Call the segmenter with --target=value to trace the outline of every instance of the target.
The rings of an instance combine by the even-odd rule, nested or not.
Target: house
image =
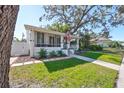
[[[120,41],[119,43],[123,46],[124,46],[124,41]]]
[[[40,49],[45,49],[49,52],[54,50],[55,51],[61,50],[67,55],[73,54],[75,50],[77,50],[79,47],[79,41],[80,37],[75,35],[69,35],[70,41],[66,39],[67,35],[66,33],[62,33],[57,31],[52,31],[39,27],[28,25],[24,25],[26,30],[27,36],[27,41],[29,48],[30,52],[30,56],[33,57],[39,56],[38,55],[38,51],[39,53]],[[71,42],[74,41],[75,39],[76,43],[75,45],[71,45]]]
[[[122,40],[120,43],[122,46],[123,49],[124,47],[124,42]]]
[[[122,43],[123,48],[124,47],[124,43]]]
[[[110,42],[113,42],[109,39],[104,37],[98,37],[94,39],[89,40],[91,41],[90,42],[94,43],[103,47],[109,47]]]

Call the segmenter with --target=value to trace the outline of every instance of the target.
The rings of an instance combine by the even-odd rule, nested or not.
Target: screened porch
[[[61,47],[61,36],[59,35],[52,34],[37,32],[35,32],[35,47]]]

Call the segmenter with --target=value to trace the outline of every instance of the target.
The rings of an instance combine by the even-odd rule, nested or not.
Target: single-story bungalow
[[[124,42],[121,42],[122,47],[124,48]]]
[[[38,56],[38,51],[39,53],[40,49],[46,49],[48,52],[61,50],[67,55],[74,54],[74,51],[77,50],[78,50],[79,46],[79,41],[80,37],[77,35],[69,35],[70,39],[71,38],[68,42],[66,38],[64,38],[68,35],[66,33],[62,33],[58,31],[53,31],[49,30],[39,27],[28,25],[24,25],[26,30],[27,37],[27,41],[29,48],[30,53],[29,51],[29,53],[31,57],[35,57]],[[75,44],[70,42],[74,41],[76,42]]]
[[[104,37],[96,37],[98,38],[91,39],[90,42],[92,42],[94,44],[101,45],[99,46],[105,47],[109,47],[110,42],[113,42],[109,39]]]

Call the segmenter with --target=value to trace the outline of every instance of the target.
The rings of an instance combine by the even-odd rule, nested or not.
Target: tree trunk
[[[10,63],[9,65],[11,50],[11,46],[14,32],[15,28],[16,21],[17,19],[17,15],[19,10],[19,6],[13,5],[0,5],[0,87],[3,88],[8,88],[9,86],[9,77]]]

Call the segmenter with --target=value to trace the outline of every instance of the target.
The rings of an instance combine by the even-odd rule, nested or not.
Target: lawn
[[[10,82],[17,83],[15,84],[20,84],[25,83],[29,85],[27,86],[22,86],[25,87],[31,87],[29,86],[33,83],[35,83],[35,85],[38,83],[40,87],[51,87],[68,88],[72,88],[89,87],[93,87],[97,88],[99,87],[104,88],[108,88],[115,87],[115,83],[117,75],[117,71],[107,68],[94,64],[89,62],[83,61],[79,59],[74,58],[70,58],[70,59],[56,61],[46,62],[38,64],[27,65],[18,67],[15,67],[11,68],[10,73]],[[35,87],[34,85],[33,87]]]
[[[90,57],[91,58],[100,60],[112,63],[119,65],[120,65],[122,60],[122,56],[118,54],[105,53],[99,52],[87,51],[87,52],[80,54],[83,56]]]
[[[124,49],[114,48],[103,48],[103,52],[105,52],[117,54],[124,55]]]

